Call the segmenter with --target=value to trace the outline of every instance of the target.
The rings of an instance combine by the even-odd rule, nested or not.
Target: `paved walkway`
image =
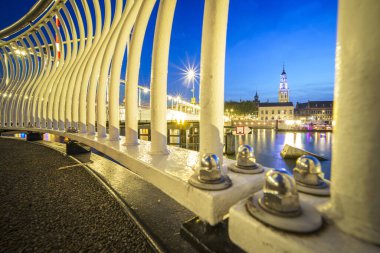
[[[18,140],[0,138],[0,252],[49,252],[53,251],[70,252],[84,251],[89,252],[153,252],[151,248],[143,234],[128,216],[126,216],[118,203],[85,169],[75,163],[70,159],[48,148]]]

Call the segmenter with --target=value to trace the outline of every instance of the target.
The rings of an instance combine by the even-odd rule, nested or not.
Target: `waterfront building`
[[[259,119],[262,120],[293,120],[294,118],[294,107],[292,102],[288,102],[274,103],[267,102],[265,103],[259,103]]]
[[[258,108],[259,106],[258,115],[258,120],[290,120],[294,119],[294,108],[293,103],[289,101],[289,89],[287,81],[287,73],[283,64],[283,69],[280,78],[280,83],[278,95],[278,102],[273,102],[275,103],[269,102],[261,103],[258,100]],[[255,101],[258,96],[256,91]]]
[[[295,110],[295,116],[296,118],[305,122],[314,122],[319,123],[332,124],[333,116],[333,101],[309,101],[305,103],[299,103],[297,102]]]
[[[278,95],[278,102],[282,103],[287,102],[289,102],[289,90],[287,80],[287,73],[286,73],[284,65],[283,66],[283,70],[280,76],[280,83]]]

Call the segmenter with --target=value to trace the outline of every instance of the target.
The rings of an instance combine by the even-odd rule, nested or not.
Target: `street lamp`
[[[186,78],[187,82],[192,84],[192,90],[191,88],[192,94],[191,103],[194,104],[196,104],[195,91],[195,84],[197,73],[196,75],[196,70],[192,68],[188,68],[186,72]]]

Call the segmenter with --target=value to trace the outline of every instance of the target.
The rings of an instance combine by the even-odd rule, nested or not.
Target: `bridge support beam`
[[[335,101],[334,116],[336,123],[334,131],[334,145],[333,145],[331,202],[330,211],[335,222],[342,231],[373,243],[380,244],[380,218],[379,214],[380,204],[380,190],[379,186],[380,170],[379,152],[380,148],[380,118],[376,116],[380,107],[380,99],[378,85],[380,78],[379,66],[380,62],[380,31],[378,27],[380,20],[380,3],[376,0],[368,0],[362,1],[347,0],[339,2],[338,36],[336,63]]]
[[[224,107],[224,83],[226,38],[229,0],[206,0],[205,2],[203,23],[201,56],[200,73],[200,152],[200,156],[206,153],[215,153],[222,161],[223,155],[223,145]]]

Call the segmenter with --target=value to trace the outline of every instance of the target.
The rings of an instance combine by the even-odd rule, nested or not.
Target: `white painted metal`
[[[126,47],[130,37],[131,31],[136,20],[137,15],[140,9],[142,2],[141,0],[136,0],[131,10],[126,18],[121,25],[121,33],[116,33],[117,37],[118,35],[113,54],[111,70],[111,77],[109,85],[109,139],[114,140],[119,140],[119,97],[120,79],[123,57],[126,52]]]
[[[95,46],[92,52],[89,60],[86,65],[82,82],[85,86],[81,91],[79,104],[80,110],[80,124],[82,128],[81,132],[84,132],[84,126],[88,127],[87,128],[87,133],[91,135],[95,135],[95,105],[96,89],[98,76],[99,62],[103,53],[105,49],[103,46],[105,40],[111,27],[111,5],[110,0],[104,0],[105,12],[105,16],[103,26],[100,37],[97,43],[94,43]],[[121,6],[117,4],[116,6],[115,15],[114,20],[121,15]],[[95,36],[99,35],[99,29]]]
[[[66,98],[65,105],[65,117],[66,127],[72,126],[72,112],[73,94],[75,86],[79,86],[76,82],[76,78],[81,65],[83,62],[83,58],[85,54],[88,50],[90,45],[90,41],[92,40],[92,34],[87,33],[87,40],[85,40],[85,30],[82,16],[77,5],[74,0],[69,0],[74,8],[74,11],[79,29],[80,33],[79,44],[80,46],[77,57],[73,65],[75,66],[71,72],[69,79],[67,91],[65,97]],[[85,6],[88,4],[85,4],[84,9],[88,18],[89,15],[89,11]],[[88,27],[87,28],[92,30],[92,22],[87,22]],[[74,121],[74,127],[77,127],[77,125]]]
[[[57,94],[60,94],[61,87],[60,84],[61,77],[64,72],[64,66],[70,61],[71,57],[71,43],[67,43],[66,48],[63,45],[63,37],[57,26],[53,24],[54,31],[56,35],[58,35],[59,46],[61,53],[56,74],[52,79],[51,90],[49,90],[48,98],[47,99],[49,102],[47,106],[47,117],[48,121],[47,128],[52,129],[58,129],[58,99],[56,99]],[[61,29],[63,29],[65,35],[66,26],[65,22],[62,18],[62,16],[58,13],[57,17],[61,25]]]
[[[380,22],[380,2],[376,0],[367,0],[363,1],[340,1],[339,8],[337,52],[336,57],[336,78],[334,112],[335,121],[332,169],[331,205],[329,210],[337,226],[345,232],[367,241],[380,245],[380,189],[379,185],[380,171],[380,161],[379,157],[380,143],[380,136],[378,132],[380,127],[380,118],[376,116],[380,107],[379,81],[380,77],[379,67],[380,63],[380,30],[377,26]]]
[[[54,75],[57,69],[57,63],[56,65],[57,57],[57,50],[55,46],[54,47],[53,45],[52,50],[48,51],[53,55],[53,58],[51,62],[51,67],[49,75],[47,79],[44,83],[39,85],[41,88],[37,94],[38,98],[37,111],[38,109],[37,115],[41,122],[41,127],[44,128],[46,127],[46,108],[44,111],[43,105],[47,103],[45,100],[44,94],[50,85]],[[50,43],[54,43],[55,40],[51,30],[47,24],[45,27]],[[50,24],[54,26],[55,24],[54,20],[50,20]]]
[[[56,91],[57,86],[57,82],[54,80],[57,80],[62,71],[65,61],[64,57],[65,53],[65,49],[63,46],[63,42],[62,37],[58,29],[59,29],[55,23],[52,24],[54,30],[54,34],[58,35],[58,45],[60,49],[61,56],[62,57],[58,58],[58,54],[56,50],[55,61],[55,66],[57,66],[55,70],[56,70],[52,78],[53,81],[50,82],[48,88],[45,93],[44,100],[44,109],[46,110],[46,114],[45,116],[47,119],[47,128],[52,129],[53,127],[53,102],[53,98]]]
[[[87,31],[86,35],[87,37],[85,49],[81,58],[78,64],[77,72],[75,77],[73,90],[71,94],[72,96],[72,107],[69,108],[68,114],[72,114],[72,121],[71,123],[77,130],[79,126],[79,96],[83,85],[82,81],[85,63],[88,61],[89,56],[89,52],[91,51],[94,38],[93,37],[93,24],[89,6],[86,0],[81,0],[82,4],[84,8],[86,20],[86,27]],[[97,18],[96,22],[101,22],[99,19],[99,5],[98,1],[94,1],[95,10],[98,20]],[[101,24],[98,24],[98,31],[100,30]],[[85,126],[82,125],[82,133],[84,129],[85,131]]]
[[[95,59],[96,53],[99,50],[100,44],[98,43],[101,38],[102,30],[102,19],[100,6],[99,1],[93,0],[96,24],[95,30],[95,34],[90,51],[88,53],[87,58],[81,68],[82,75],[82,79],[79,79],[80,87],[78,102],[78,108],[77,108],[74,100],[73,111],[78,110],[79,116],[78,122],[79,126],[79,131],[83,133],[87,132],[86,117],[86,111],[87,102],[86,104],[87,96],[88,84],[92,68],[92,64]],[[104,0],[105,14],[104,27],[109,27],[110,20],[110,16],[109,0]],[[95,131],[95,127],[92,127],[92,133],[96,132]]]
[[[157,0],[146,0],[143,4],[138,15],[134,29],[130,47],[129,55],[127,63],[127,68],[125,80],[126,80],[125,97],[126,118],[125,121],[125,145],[134,145],[138,144],[138,103],[140,103],[140,99],[138,97],[140,91],[138,88],[138,81],[140,65],[140,61],[143,43],[148,22],[155,4]]]
[[[96,103],[96,109],[102,112],[97,111],[96,115],[105,115],[106,111],[105,104],[105,100],[103,103],[103,107],[99,106],[99,101],[96,100],[98,90],[95,88],[103,86],[101,85],[97,85],[101,83],[100,78],[101,65],[103,61],[104,54],[108,44],[113,32],[116,28],[121,16],[122,12],[122,0],[117,0],[116,3],[115,11],[111,26],[105,34],[103,40],[102,38],[101,46],[96,56],[96,58],[93,64],[92,69],[89,86],[89,91],[87,95],[87,121],[89,126],[88,133],[93,135],[95,128],[95,101]],[[106,137],[106,123],[105,118],[101,118],[97,117],[97,131],[99,137]],[[108,71],[106,77],[102,76],[103,80],[108,80]],[[105,88],[104,91],[105,94]]]
[[[226,38],[229,0],[206,0],[204,10],[202,38],[201,60],[200,67],[200,150],[199,148],[200,155],[207,153],[214,153],[222,160],[223,156],[224,116],[224,82],[225,60]]]
[[[317,253],[329,253],[344,252],[351,253],[362,252],[371,253],[380,252],[378,247],[352,237],[340,231],[333,223],[329,222],[318,232],[308,235],[301,235],[294,233],[287,233],[266,225],[254,218],[247,212],[245,204],[246,200],[243,200],[231,208],[229,212],[229,235],[232,241],[247,252],[265,252],[269,253],[288,252]],[[300,193],[300,200],[308,203],[314,206],[320,206],[327,202],[329,198],[323,197],[317,197]]]
[[[71,86],[70,81],[70,77],[76,67],[77,69],[76,63],[75,65],[78,55],[82,53],[83,47],[83,41],[78,43],[78,38],[77,29],[73,21],[73,19],[66,6],[63,6],[62,10],[68,19],[68,26],[70,30],[70,35],[72,36],[73,42],[72,58],[68,65],[65,69],[66,71],[63,76],[63,81],[62,90],[59,96],[59,129],[64,130],[65,128],[70,126],[69,121],[67,120],[65,111],[66,107],[66,102],[68,90]],[[83,33],[83,31],[79,24],[80,33]],[[79,48],[77,47],[80,43]],[[75,6],[72,7],[75,9]]]
[[[227,172],[233,181],[232,188],[218,192],[209,192],[193,188],[187,183],[200,154],[215,153],[222,159],[223,141],[223,117],[225,50],[229,0],[205,0],[202,37],[200,88],[200,153],[166,146],[167,86],[168,60],[171,32],[176,0],[161,0],[156,22],[152,59],[151,86],[151,109],[152,142],[141,141],[141,145],[137,145],[138,101],[138,80],[142,47],[148,22],[157,0],[116,0],[113,9],[110,0],[104,0],[104,15],[97,0],[93,0],[93,6],[89,6],[86,0],[61,0],[54,3],[42,18],[21,34],[6,41],[0,39],[0,60],[5,77],[0,81],[0,126],[5,129],[18,129],[31,123],[35,127],[21,129],[58,134],[87,144],[108,155],[156,186],[208,222],[213,225],[222,220],[228,212],[229,207],[259,189],[263,180],[263,175],[244,175]],[[363,250],[369,252],[377,247],[351,237],[348,234],[380,245],[380,220],[377,214],[380,204],[380,194],[376,180],[380,175],[377,154],[380,147],[378,136],[379,120],[367,115],[375,115],[380,101],[376,86],[380,78],[378,70],[380,32],[378,28],[380,5],[377,0],[353,1],[340,1],[337,55],[336,102],[336,125],[333,150],[332,187],[332,201],[322,210],[336,225],[329,224],[319,235],[306,238],[291,234],[285,234],[269,228],[246,214],[241,204],[231,208],[230,231],[232,239],[248,251],[256,249],[270,252],[280,250],[318,252],[317,244],[327,251],[346,249],[347,252]],[[126,137],[119,137],[119,89],[123,56],[128,48],[126,79]],[[107,81],[109,77],[109,135],[106,134],[106,99]],[[79,127],[82,134],[67,134],[62,131],[69,126]],[[177,99],[176,108],[187,111],[187,107]],[[55,35],[59,38],[60,58],[55,47]],[[59,30],[53,20],[54,15],[59,18],[61,25]],[[94,136],[97,123],[98,136]],[[97,25],[93,33],[93,21]],[[225,165],[233,161],[225,159]],[[275,240],[271,245],[267,240]]]
[[[152,143],[150,152],[153,154],[163,155],[168,154],[167,143],[167,124],[166,120],[167,108],[167,81],[168,63],[170,42],[173,19],[176,4],[176,0],[161,0],[156,21],[152,59],[151,82],[151,112],[152,110],[151,119],[151,139]]]
[[[106,102],[107,98],[106,95],[107,85],[109,88],[109,70],[111,66],[111,62],[113,57],[117,39],[121,31],[124,22],[127,22],[130,27],[130,29],[123,31],[129,35],[130,34],[130,30],[135,18],[131,17],[131,9],[136,13],[135,17],[141,4],[141,1],[134,1],[131,0],[127,2],[122,15],[120,19],[113,29],[111,30],[102,61],[99,76],[97,94],[97,112],[98,136],[106,137],[106,127],[107,113],[106,111],[107,107]],[[114,125],[109,128],[110,133],[112,132],[111,138],[117,139],[119,134],[119,128],[115,129],[115,122]],[[114,86],[116,81],[120,84],[120,73],[119,76],[115,77]],[[119,112],[113,112],[113,120],[116,118]],[[117,99],[114,97],[116,96],[115,92],[119,93],[113,89],[113,99]],[[112,103],[119,103],[119,101],[112,101]],[[125,48],[124,46],[123,52]],[[114,64],[112,61],[112,65]],[[109,110],[109,114],[111,113]]]

